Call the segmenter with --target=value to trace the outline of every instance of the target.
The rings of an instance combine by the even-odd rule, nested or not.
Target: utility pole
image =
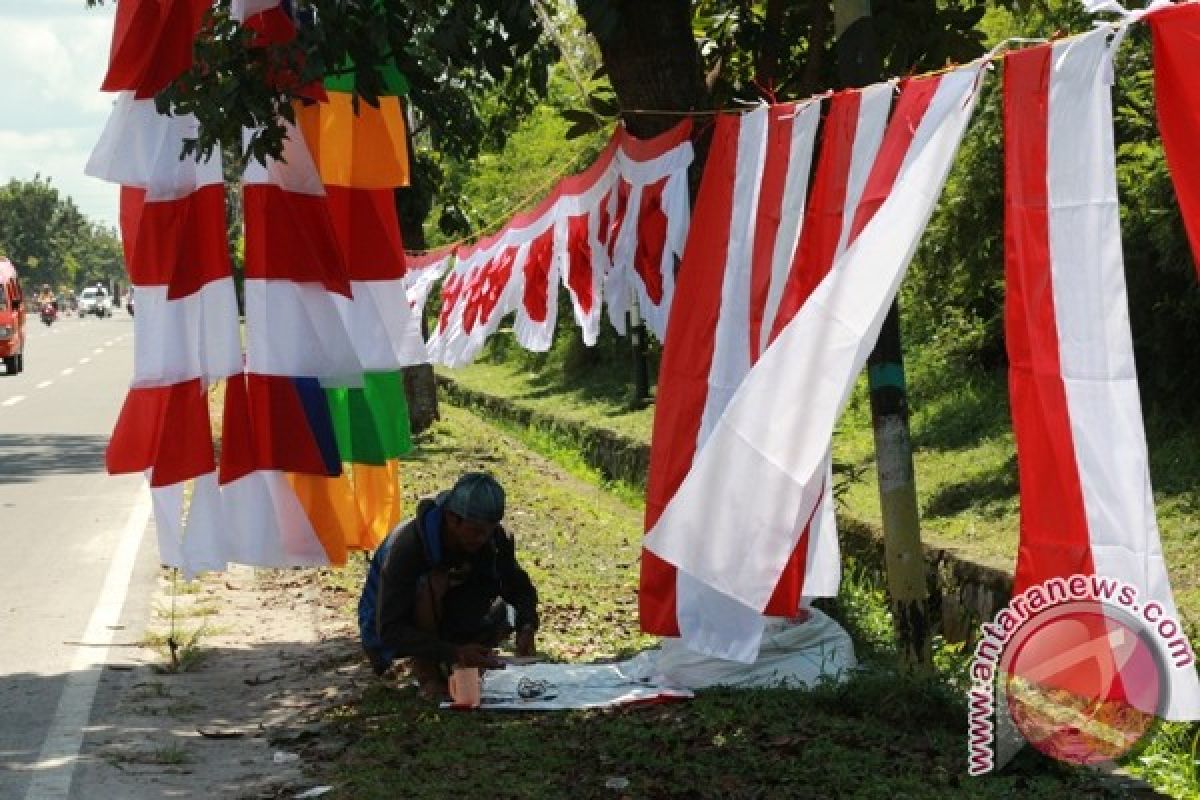
[[[892,302],[874,349],[868,359],[868,376],[885,547],[886,574],[890,602],[904,663],[913,666],[930,664],[930,632],[925,563],[922,550],[899,319],[898,303]],[[870,0],[834,0],[834,19],[839,79],[846,86],[864,86],[882,79],[879,51],[871,15]]]

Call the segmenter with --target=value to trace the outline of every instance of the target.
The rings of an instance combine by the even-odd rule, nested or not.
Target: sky
[[[14,178],[29,180],[39,173],[63,194],[70,196],[83,213],[100,224],[117,225],[118,187],[83,175],[84,166],[112,107],[112,96],[97,90],[105,72],[114,11],[112,4],[88,9],[85,0],[0,0],[0,185]]]

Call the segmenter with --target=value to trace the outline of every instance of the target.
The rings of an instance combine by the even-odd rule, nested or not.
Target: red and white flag
[[[204,530],[205,500],[215,493],[215,460],[207,394],[210,383],[240,370],[241,358],[237,311],[227,247],[220,155],[201,162],[181,156],[184,139],[196,137],[196,119],[158,114],[152,97],[192,64],[192,40],[209,3],[205,0],[130,0],[118,9],[104,89],[119,92],[106,127],[87,164],[87,174],[122,185],[121,226],[128,274],[136,295],[134,378],[105,455],[109,472],[145,471],[155,506],[160,555],[164,564],[182,567],[189,577],[200,569],[224,567],[219,530]],[[183,522],[185,489],[189,481],[194,489],[186,529]]]
[[[1193,255],[1194,265],[1200,277],[1200,155],[1195,144],[1200,140],[1200,82],[1196,79],[1200,71],[1200,4],[1181,3],[1151,10],[1144,18],[1152,29],[1156,107],[1161,138]]]
[[[1005,56],[1006,222],[1006,332],[1010,366],[1010,395],[1021,489],[1021,534],[1014,593],[1052,578],[1083,574],[1108,576],[1129,583],[1140,593],[1142,605],[1157,602],[1166,616],[1178,619],[1158,535],[1128,314],[1121,244],[1108,68],[1109,32],[1100,31]],[[1173,672],[1166,717],[1173,719],[1200,719],[1200,686],[1193,666]]]
[[[825,465],[833,429],[867,357],[937,199],[974,106],[981,66],[976,63],[942,75],[907,82],[867,179],[860,208],[881,198],[882,203],[741,383],[643,543],[650,552],[754,614],[764,613],[809,521],[820,504],[826,483]],[[749,662],[757,657],[759,638],[732,624],[732,618],[706,626],[701,637],[683,636],[688,648],[715,656]]]
[[[744,115],[719,117],[682,271],[678,297],[683,298],[670,322],[687,332],[668,341],[661,368],[645,527],[651,530],[729,402],[771,338],[771,332],[783,327],[811,292],[812,276],[824,277],[849,238],[851,222],[882,137],[893,89],[890,83],[835,94],[827,119],[811,204],[805,201],[820,104],[766,106]],[[706,643],[714,628],[729,628],[738,615],[748,642],[761,634],[762,615],[693,580],[648,552],[643,555],[641,618],[646,631]],[[803,597],[836,595],[840,577],[839,555],[830,480],[826,481],[821,504],[814,514],[812,535],[802,535],[764,613],[784,617],[796,615]],[[697,372],[697,365],[709,364],[706,377]]]

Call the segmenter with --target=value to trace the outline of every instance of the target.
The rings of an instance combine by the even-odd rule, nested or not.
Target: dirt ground
[[[339,610],[356,601],[348,592],[322,586],[316,569],[268,571],[235,568],[188,584],[173,580],[170,570],[161,570],[145,643],[114,653],[101,683],[71,797],[120,798],[291,798],[320,787],[305,770],[335,757],[346,747],[319,720],[322,711],[351,700],[374,677],[360,656],[351,616]],[[171,630],[172,601],[177,648],[175,664],[164,641]]]

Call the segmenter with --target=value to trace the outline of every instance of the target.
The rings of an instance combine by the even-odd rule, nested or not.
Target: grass
[[[163,673],[181,673],[196,670],[209,654],[201,645],[201,641],[205,636],[216,634],[216,629],[203,624],[191,630],[183,629],[159,632],[155,631],[147,632],[142,641],[143,646],[158,651],[166,663],[156,666],[156,670]]]
[[[867,571],[850,563],[843,592],[829,609],[849,627],[866,667],[847,684],[808,691],[707,691],[685,704],[610,711],[515,715],[441,711],[418,699],[414,690],[375,685],[358,703],[337,709],[332,718],[351,744],[337,760],[322,766],[319,781],[338,787],[333,797],[363,800],[394,797],[583,798],[637,797],[676,798],[860,797],[864,798],[1117,797],[1088,773],[1065,768],[1028,749],[1001,774],[978,780],[965,777],[965,705],[954,684],[955,653],[945,653],[945,673],[910,675],[897,668],[883,593]],[[531,452],[513,437],[459,408],[443,405],[443,420],[421,440],[419,449],[406,463],[404,482],[407,500],[445,488],[462,470],[488,468],[505,484],[510,512],[506,522],[517,538],[518,556],[539,586],[543,620],[538,649],[549,659],[584,661],[629,653],[651,642],[636,629],[635,605],[641,508]],[[333,580],[344,589],[362,578],[361,560]]]
[[[923,541],[960,552],[973,561],[1012,571],[1016,558],[1019,521],[1017,469],[1004,375],[977,374],[955,384],[952,390],[915,392],[912,401],[912,435]],[[1200,422],[1148,417],[1147,432],[1160,534],[1177,602],[1186,626],[1195,639],[1200,633],[1200,473]],[[466,387],[510,399],[537,411],[609,429],[649,442],[654,407],[630,412],[623,405],[626,388],[611,371],[600,370],[586,387],[563,387],[554,379],[510,362],[477,364],[446,373]],[[846,517],[878,528],[881,522],[869,404],[865,380],[860,380],[834,439],[834,459],[859,475],[845,486],[840,512]],[[555,439],[551,432],[520,433],[525,443],[548,456],[569,448],[569,443]],[[642,490],[628,486],[626,495],[634,502]]]
[[[1015,456],[1003,375],[977,375],[957,384],[953,392],[915,392],[912,427],[924,540],[956,550],[974,560],[1011,570],[1015,560],[1019,514]],[[1200,635],[1200,563],[1195,557],[1200,521],[1200,453],[1193,443],[1200,437],[1200,424],[1150,416],[1146,424],[1159,525],[1177,602],[1193,641]],[[503,363],[475,365],[451,374],[467,387],[512,399],[545,413],[606,427],[648,441],[653,409],[629,412],[622,405],[623,389],[615,383],[606,401],[588,406],[588,392],[555,389],[552,382],[518,366]],[[1163,723],[1122,763],[1127,772],[1147,780],[1168,797],[1200,798],[1197,752],[1200,725]],[[846,485],[841,513],[852,521],[878,526],[880,518],[869,405],[864,381],[859,383],[835,439],[835,459],[861,476]],[[876,610],[847,621],[861,648],[868,640],[883,660],[882,674],[887,675],[891,630],[881,591],[872,598],[867,573],[850,563],[838,606],[844,611],[858,607]],[[569,466],[573,475],[592,482],[599,479],[571,449],[570,443],[542,430],[504,426],[520,443]],[[961,646],[939,642],[935,652],[942,687],[952,696],[965,685],[963,674],[969,659]],[[621,486],[625,504],[640,510],[640,488]],[[673,796],[652,784],[633,796]],[[860,594],[857,602],[847,605],[847,594]],[[608,423],[610,413],[620,417],[620,422]]]

